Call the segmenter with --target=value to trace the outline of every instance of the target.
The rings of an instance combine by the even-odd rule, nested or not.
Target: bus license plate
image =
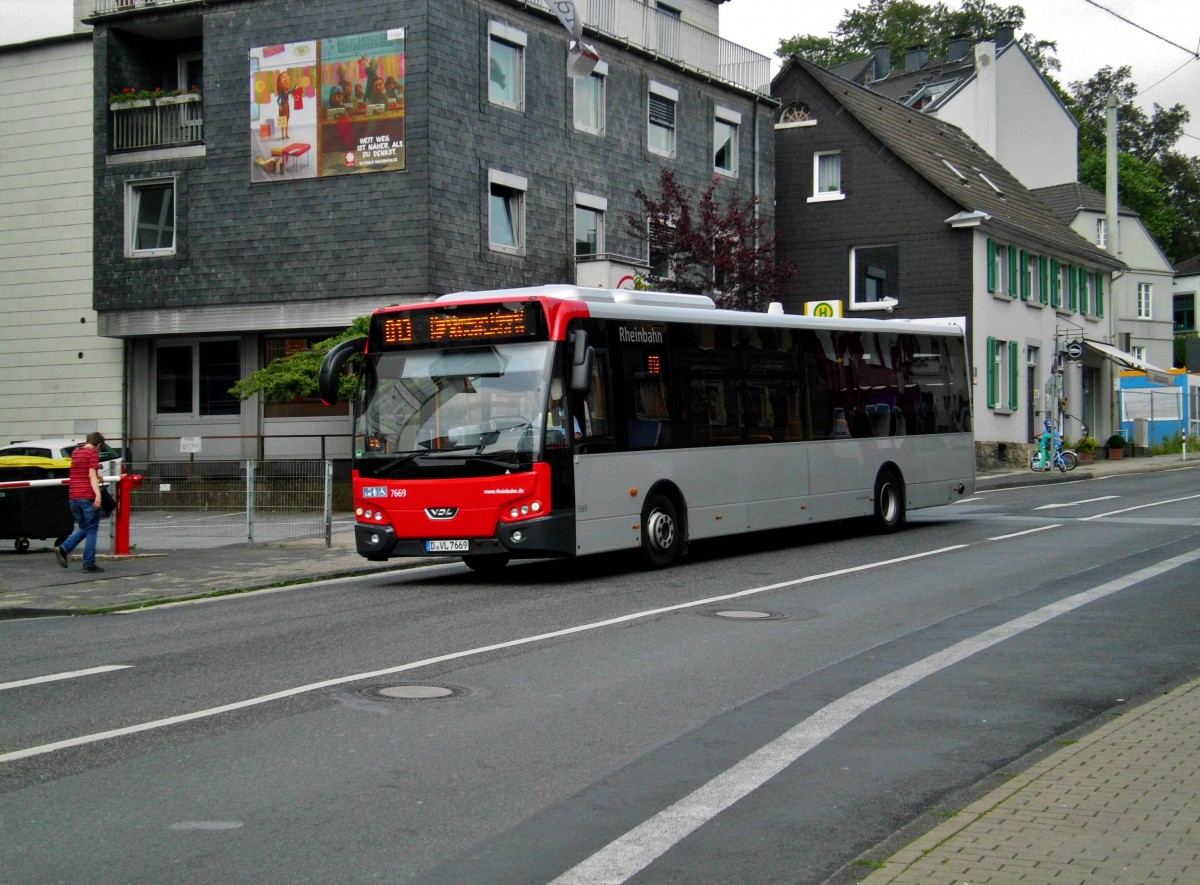
[[[430,553],[437,553],[441,552],[452,553],[462,553],[469,552],[469,544],[468,540],[432,540],[426,542],[426,551]]]

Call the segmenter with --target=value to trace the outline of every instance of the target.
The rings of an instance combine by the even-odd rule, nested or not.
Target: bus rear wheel
[[[643,510],[641,534],[641,551],[644,562],[652,568],[659,569],[668,567],[678,558],[682,545],[682,533],[676,508],[668,497],[656,493],[648,499]]]
[[[510,556],[502,553],[496,554],[480,554],[464,556],[463,561],[466,566],[476,572],[483,574],[490,574],[498,572],[504,568],[510,560]]]
[[[894,471],[888,469],[880,472],[876,481],[874,499],[874,520],[877,530],[884,533],[894,532],[903,527],[906,517],[906,503],[903,482]]]

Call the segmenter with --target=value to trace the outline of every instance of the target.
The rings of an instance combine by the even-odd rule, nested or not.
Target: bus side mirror
[[[338,402],[341,373],[347,360],[354,356],[364,352],[367,339],[362,337],[347,340],[336,345],[327,352],[321,366],[318,376],[318,390],[322,402],[329,407]]]
[[[586,332],[582,330],[576,330],[573,335],[574,347],[572,357],[570,387],[573,392],[586,392],[590,386],[594,356],[594,349],[588,345]]]

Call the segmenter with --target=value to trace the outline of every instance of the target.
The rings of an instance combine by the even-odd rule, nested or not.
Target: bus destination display
[[[453,310],[413,311],[382,317],[382,335],[384,345],[422,345],[473,342],[501,339],[509,340],[534,338],[538,336],[540,308],[537,304],[523,304],[514,308],[489,305],[477,308],[468,307]]]

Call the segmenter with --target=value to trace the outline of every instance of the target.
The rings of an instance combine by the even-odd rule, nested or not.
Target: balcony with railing
[[[576,0],[577,9],[583,17],[586,31],[635,48],[687,70],[744,89],[762,94],[770,94],[770,59],[663,12],[641,0]],[[212,0],[93,0],[95,18],[146,10],[161,11],[168,7],[205,5]],[[539,10],[549,16],[553,16],[548,0],[507,0],[515,5]],[[598,46],[602,58],[604,47]]]
[[[199,91],[179,95],[110,101],[110,118],[111,150],[115,152],[203,144],[203,105]]]

